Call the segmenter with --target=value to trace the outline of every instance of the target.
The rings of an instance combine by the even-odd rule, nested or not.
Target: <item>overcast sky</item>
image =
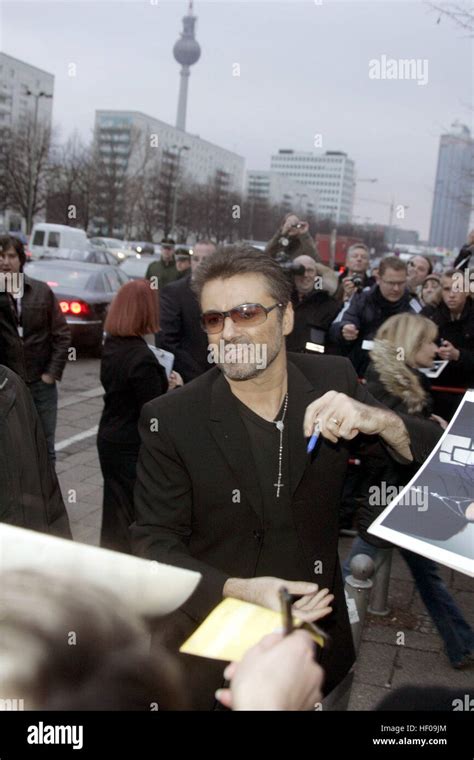
[[[283,148],[312,151],[315,134],[322,134],[323,150],[344,150],[355,161],[358,178],[378,177],[378,184],[358,183],[354,214],[375,222],[388,223],[390,200],[410,206],[400,226],[428,235],[439,139],[457,117],[470,126],[472,119],[472,42],[446,18],[430,11],[428,3],[377,0],[373,2],[322,0],[321,4],[312,0],[229,2],[194,1],[198,40],[203,51],[200,61],[192,67],[188,104],[187,130],[245,156],[247,169],[269,169],[271,153]],[[172,55],[172,48],[179,35],[188,0],[61,0],[57,2],[0,0],[0,50],[52,73],[55,77],[54,122],[64,139],[76,129],[86,138],[92,133],[95,108],[137,110],[175,124],[180,69]],[[423,86],[411,80],[369,79],[369,61],[384,56],[400,59],[428,60],[428,82]],[[68,65],[76,63],[77,76],[68,76]],[[240,64],[240,77],[232,76],[234,63]]]

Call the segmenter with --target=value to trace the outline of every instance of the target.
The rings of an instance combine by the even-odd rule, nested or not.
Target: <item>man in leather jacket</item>
[[[33,279],[22,273],[26,258],[22,243],[17,239],[2,235],[0,239],[0,272],[5,276],[10,276],[13,283],[21,273],[21,288],[11,293],[13,306],[19,335],[22,339],[26,374],[25,378],[43,426],[48,446],[48,451],[51,461],[55,461],[54,443],[57,413],[57,402],[58,398],[56,382],[61,379],[66,361],[71,336],[69,328],[52,291],[47,284]]]

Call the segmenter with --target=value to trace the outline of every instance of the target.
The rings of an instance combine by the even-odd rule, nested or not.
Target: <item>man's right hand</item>
[[[345,324],[342,329],[342,335],[344,339],[349,341],[356,340],[359,334],[358,328],[353,324]]]
[[[343,294],[344,300],[348,300],[353,294],[355,290],[355,286],[353,281],[351,277],[346,277],[342,280]]]
[[[227,707],[236,710],[311,710],[322,698],[321,689],[324,676],[323,670],[314,660],[314,645],[311,637],[306,631],[295,631],[286,637],[281,634],[270,634],[249,650],[239,663],[232,662],[225,670],[224,677],[231,681],[229,689],[221,689],[215,694],[219,701]]]
[[[290,594],[301,596],[293,605],[293,614],[301,620],[307,622],[313,622],[326,616],[332,612],[330,605],[334,598],[328,589],[319,590],[319,586],[313,583],[289,581],[273,577],[258,577],[249,579],[230,578],[226,581],[223,591],[223,596],[236,598],[277,611],[281,609],[280,605],[279,592],[282,587],[286,588]]]

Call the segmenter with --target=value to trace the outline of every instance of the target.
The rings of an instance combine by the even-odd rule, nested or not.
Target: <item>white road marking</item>
[[[98,425],[97,425],[89,429],[57,443],[55,446],[55,450],[58,451],[62,450],[75,443],[97,434],[98,430]]]

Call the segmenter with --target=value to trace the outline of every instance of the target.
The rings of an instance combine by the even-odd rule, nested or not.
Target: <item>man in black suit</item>
[[[156,345],[173,353],[175,357],[174,369],[182,375],[184,381],[188,382],[208,370],[211,366],[208,360],[208,341],[199,323],[200,309],[196,297],[191,288],[192,279],[199,265],[205,258],[216,250],[215,244],[209,241],[201,241],[195,244],[191,258],[191,273],[165,286],[160,292],[160,324],[161,330],[156,339]]]
[[[354,653],[337,552],[339,499],[348,462],[348,441],[360,433],[377,434],[402,462],[423,461],[435,443],[422,435],[423,423],[410,417],[405,420],[376,402],[360,384],[347,358],[286,354],[285,337],[292,329],[291,283],[278,265],[269,257],[249,247],[230,246],[207,258],[195,274],[193,285],[199,297],[204,325],[219,365],[181,390],[162,396],[143,407],[140,424],[142,441],[135,493],[136,522],[132,528],[135,551],[141,556],[201,572],[202,579],[194,595],[164,623],[168,642],[179,645],[223,598],[230,596],[279,610],[278,589],[283,585],[300,597],[293,607],[299,617],[312,622],[322,617],[334,644],[322,653],[321,664],[326,672],[326,693],[342,682],[354,662]],[[187,669],[187,680],[198,707],[209,710],[213,705],[213,690],[222,683],[222,663],[183,655]],[[305,438],[311,435],[317,420],[322,431],[315,450],[307,455]]]

